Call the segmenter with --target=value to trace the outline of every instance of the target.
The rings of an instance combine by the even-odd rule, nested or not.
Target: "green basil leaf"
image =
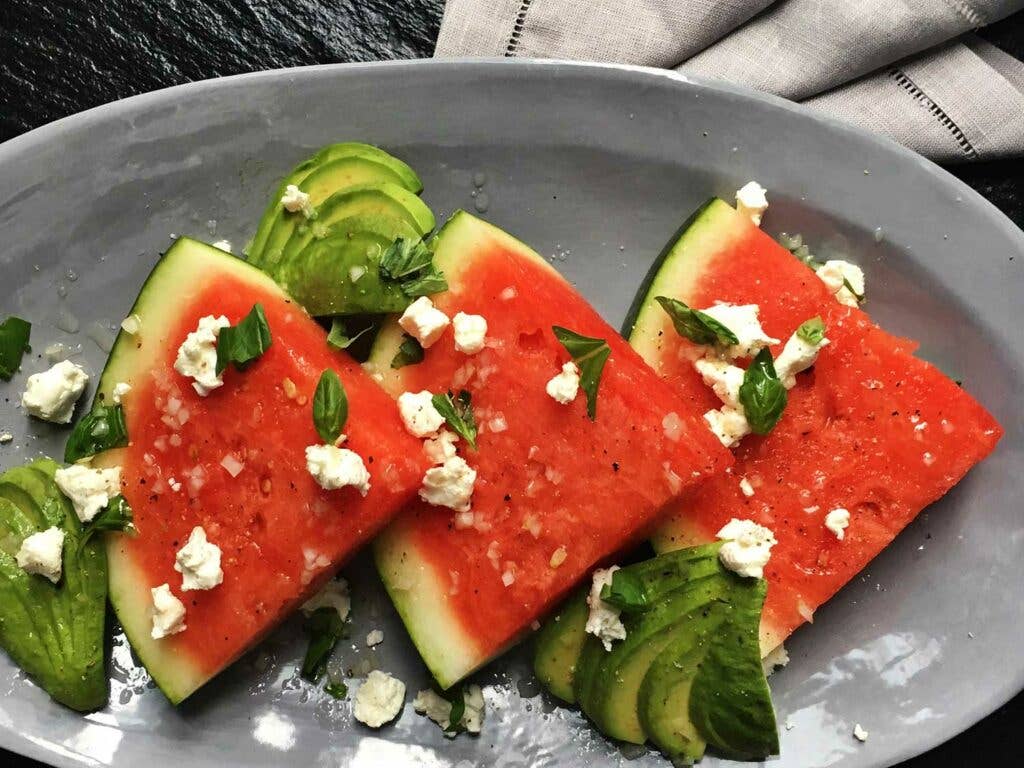
[[[78,545],[80,551],[95,533],[115,531],[134,535],[138,534],[133,522],[133,512],[129,502],[119,494],[110,499],[109,503],[88,523],[84,526],[82,535]]]
[[[790,235],[786,233],[780,233],[778,241],[781,245],[792,253],[797,259],[816,271],[822,264],[817,261],[815,256],[810,252],[809,248],[803,241],[802,235],[798,234]]]
[[[332,320],[331,328],[327,338],[328,345],[336,349],[341,350],[347,349],[361,337],[373,329],[373,325],[369,325],[351,336],[349,336],[343,319],[337,317]]]
[[[216,371],[218,375],[224,371],[229,364],[234,364],[238,370],[242,370],[252,362],[262,356],[272,342],[271,333],[261,304],[256,303],[245,317],[237,325],[221,329],[218,333]]]
[[[448,284],[443,273],[431,264],[422,273],[403,282],[400,287],[406,295],[412,298],[430,295],[448,290]]]
[[[553,326],[552,331],[580,370],[580,385],[587,397],[587,414],[592,421],[596,419],[597,396],[603,369],[611,353],[611,349],[604,339],[586,337],[563,327]]]
[[[451,709],[449,715],[447,732],[457,732],[465,728],[463,721],[465,714],[465,696],[463,688],[460,686],[443,694],[451,704]]]
[[[20,367],[23,355],[28,349],[31,327],[29,322],[15,316],[8,316],[0,326],[0,378],[6,381],[10,380]]]
[[[379,263],[379,269],[382,277],[398,280],[409,277],[431,266],[433,255],[422,240],[417,241],[398,237],[384,252]]]
[[[758,353],[745,373],[743,382],[739,390],[739,398],[753,432],[760,435],[766,435],[773,429],[781,417],[787,403],[787,392],[777,375],[769,348],[763,348]]]
[[[626,613],[633,613],[645,611],[649,604],[647,595],[642,580],[631,571],[619,569],[613,573],[611,583],[605,585],[602,589],[600,597],[604,601]]]
[[[816,316],[804,322],[797,330],[796,336],[811,345],[819,345],[825,336],[825,326],[820,316]]]
[[[95,403],[89,413],[85,414],[77,423],[69,436],[65,448],[64,461],[69,464],[110,449],[127,446],[129,441],[123,409],[120,404],[107,405]]]
[[[445,419],[451,429],[464,439],[475,451],[478,431],[473,413],[470,393],[462,389],[454,400],[450,391],[445,394],[435,394],[432,398],[432,403],[437,410]]]
[[[343,386],[335,371],[327,369],[322,373],[315,391],[312,404],[313,410],[313,420],[317,433],[326,444],[333,444],[341,434],[348,417],[348,400]]]
[[[325,685],[323,690],[335,699],[343,699],[347,696],[348,690],[348,686],[344,683],[340,681],[330,681]]]
[[[345,623],[335,609],[330,607],[323,607],[316,610],[306,619],[305,629],[309,637],[309,644],[303,662],[300,673],[303,678],[314,683],[318,682],[324,673],[330,656],[337,644],[346,634]]]
[[[672,320],[674,328],[679,335],[697,344],[706,345],[718,344],[725,345],[731,345],[740,343],[734,332],[713,317],[701,311],[692,309],[683,302],[667,297],[659,296],[655,298]]]
[[[843,285],[855,298],[858,303],[859,304],[863,302],[865,297],[863,294],[858,294],[849,281],[845,276],[843,279]]]
[[[418,340],[407,334],[403,334],[403,338],[398,351],[393,358],[391,362],[391,368],[395,369],[399,369],[407,365],[417,364],[423,360],[424,356],[424,350]]]

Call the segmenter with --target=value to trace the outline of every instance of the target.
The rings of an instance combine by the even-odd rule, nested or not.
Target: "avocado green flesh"
[[[308,246],[320,240],[341,235],[350,236],[362,232],[377,234],[391,241],[399,237],[415,240],[421,239],[423,233],[405,218],[405,210],[392,198],[378,194],[363,194],[357,197],[342,193],[339,197],[348,197],[350,203],[325,211],[321,205],[322,214],[315,220],[299,226],[293,233],[273,266],[267,266],[266,270],[272,274],[298,255]]]
[[[560,610],[543,625],[536,638],[536,651],[534,659],[534,671],[540,681],[550,693],[567,703],[575,703],[573,684],[575,665],[587,636],[585,629],[588,611],[586,600],[586,591],[582,591],[565,603]]]
[[[638,697],[638,714],[642,728],[652,742],[665,754],[671,758],[681,758],[687,761],[697,761],[703,756],[707,743],[690,717],[691,691],[697,665],[704,652],[699,648],[689,648],[680,655],[674,655],[674,648],[670,647],[660,654],[651,667],[641,686]],[[711,617],[707,616],[705,626],[709,626]],[[688,670],[692,674],[684,674],[682,670]]]
[[[0,644],[20,667],[33,677],[54,699],[76,710],[86,711],[103,706],[107,699],[107,681],[104,665],[104,631],[107,584],[105,552],[97,539],[80,548],[82,528],[72,509],[52,479],[58,465],[50,460],[38,460],[24,467],[11,469],[0,475]],[[17,564],[16,555],[25,537],[56,525],[65,531],[62,579],[55,585],[43,577],[26,573]]]
[[[406,164],[380,149],[371,145],[355,142],[348,142],[329,145],[318,151],[315,155],[296,166],[282,181],[276,190],[262,216],[256,234],[246,250],[249,260],[259,267],[267,240],[281,210],[280,200],[289,184],[299,186],[316,169],[328,163],[348,157],[357,157],[369,159],[385,166],[400,179],[400,185],[414,194],[418,194],[422,189],[422,183],[414,171]]]

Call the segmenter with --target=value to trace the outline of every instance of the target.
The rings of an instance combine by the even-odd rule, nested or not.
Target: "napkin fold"
[[[474,56],[572,59],[645,65],[718,78],[793,99],[835,117],[888,136],[935,160],[951,162],[1024,155],[1024,64],[970,32],[1024,8],[1023,0],[642,0],[448,0],[435,53],[437,57]]]

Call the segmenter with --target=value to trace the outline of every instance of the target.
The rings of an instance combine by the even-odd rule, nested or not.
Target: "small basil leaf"
[[[89,413],[85,414],[74,427],[65,445],[64,461],[69,464],[104,451],[128,445],[129,440],[122,406],[119,404],[107,405],[96,403]]]
[[[318,682],[325,672],[329,657],[340,639],[346,635],[345,623],[333,607],[323,607],[316,610],[306,619],[305,629],[309,637],[309,644],[303,662],[300,673],[303,678],[314,683]]]
[[[346,327],[345,322],[340,318],[335,317],[332,321],[331,328],[327,338],[328,345],[336,349],[341,350],[347,349],[361,337],[372,330],[373,326],[369,325],[353,335],[349,336]]]
[[[610,604],[627,613],[643,612],[648,606],[648,598],[642,580],[632,572],[624,570],[617,570],[613,574],[611,583],[604,586],[601,592],[601,600]]]
[[[563,327],[553,326],[553,331],[557,339],[562,345],[580,370],[580,385],[587,397],[587,414],[592,421],[596,419],[597,396],[604,367],[611,353],[611,349],[604,339],[586,337]]]
[[[432,403],[437,411],[443,416],[451,429],[464,439],[475,450],[478,430],[476,425],[471,403],[471,394],[465,390],[461,390],[456,398],[453,398],[451,393],[441,394],[435,394],[432,398]]]
[[[31,326],[29,322],[14,316],[8,316],[0,326],[0,378],[6,381],[10,380],[20,367],[23,355],[28,348]]]
[[[796,331],[796,336],[811,345],[819,345],[825,336],[825,326],[820,316],[816,316],[802,323]]]
[[[810,251],[809,248],[803,241],[802,235],[798,234],[790,235],[781,232],[777,240],[781,245],[792,253],[797,259],[816,271],[821,265]]]
[[[443,273],[431,264],[422,273],[403,282],[400,287],[406,295],[412,298],[430,295],[448,290],[448,284]]]
[[[324,691],[335,699],[343,699],[347,696],[348,688],[346,684],[340,681],[329,681],[324,687]]]
[[[114,531],[135,535],[137,531],[133,522],[133,512],[129,502],[119,494],[110,499],[109,503],[88,523],[84,526],[81,538],[78,545],[80,551],[95,533]]]
[[[401,280],[409,277],[431,266],[433,255],[423,242],[398,237],[384,252],[380,259],[379,268],[382,277],[394,280]]]
[[[718,344],[725,345],[739,344],[738,338],[732,330],[708,314],[691,308],[683,302],[667,297],[659,296],[655,298],[669,316],[677,333],[682,336],[697,344],[706,345]]]
[[[391,368],[398,369],[408,365],[416,364],[422,361],[424,357],[424,350],[418,340],[407,334],[403,334],[403,339],[397,352],[391,362]]]
[[[743,382],[739,390],[739,398],[753,432],[760,435],[766,435],[773,429],[781,417],[787,403],[787,392],[777,375],[771,354],[767,348],[763,348],[758,353],[745,373]]]
[[[218,375],[224,371],[229,364],[234,364],[238,370],[243,370],[249,364],[263,355],[272,342],[270,330],[261,304],[256,303],[249,312],[237,325],[221,329],[218,333],[216,371]]]
[[[314,424],[318,434],[326,444],[333,444],[341,434],[348,417],[348,403],[346,393],[335,371],[327,369],[322,373],[315,391],[312,403]]]
[[[446,693],[445,696],[451,704],[451,708],[448,719],[449,724],[446,732],[457,732],[464,729],[463,721],[465,714],[465,696],[463,688],[460,686]]]
[[[843,287],[847,289],[855,298],[858,303],[859,304],[863,302],[865,297],[863,294],[858,294],[849,281],[845,276],[843,279]]]

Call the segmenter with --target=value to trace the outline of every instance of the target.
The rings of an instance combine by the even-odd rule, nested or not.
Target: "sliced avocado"
[[[401,177],[379,160],[358,156],[350,156],[328,162],[310,172],[297,187],[310,195],[310,206],[317,208],[333,195],[366,184],[389,184],[402,191],[422,205],[417,196],[402,186]],[[251,255],[250,260],[262,267],[276,262],[295,229],[301,225],[313,223],[319,215],[309,220],[303,212],[290,212],[278,203],[274,221],[266,238],[262,249],[255,260]]]
[[[573,678],[577,661],[587,636],[585,629],[588,613],[585,590],[576,594],[560,607],[558,611],[546,621],[537,635],[534,662],[534,671],[538,679],[550,693],[567,703],[575,703],[573,688]]]
[[[106,597],[106,558],[101,544],[94,540],[80,547],[82,528],[69,502],[62,496],[52,477],[58,465],[50,460],[41,460],[0,474],[0,646],[56,700],[76,710],[87,711],[105,705],[107,697],[107,681],[104,665],[104,632]],[[25,537],[56,525],[65,531],[62,578],[57,585],[38,575],[28,574],[17,565],[16,555]]]
[[[292,184],[299,186],[313,171],[330,162],[349,157],[361,157],[371,159],[386,166],[401,179],[399,185],[417,195],[422,189],[422,183],[414,171],[406,164],[377,147],[359,142],[346,142],[328,145],[318,151],[315,155],[296,166],[282,181],[276,190],[262,216],[256,234],[246,250],[249,260],[259,267],[263,257],[263,250],[270,232],[282,210],[280,201],[288,185]]]

